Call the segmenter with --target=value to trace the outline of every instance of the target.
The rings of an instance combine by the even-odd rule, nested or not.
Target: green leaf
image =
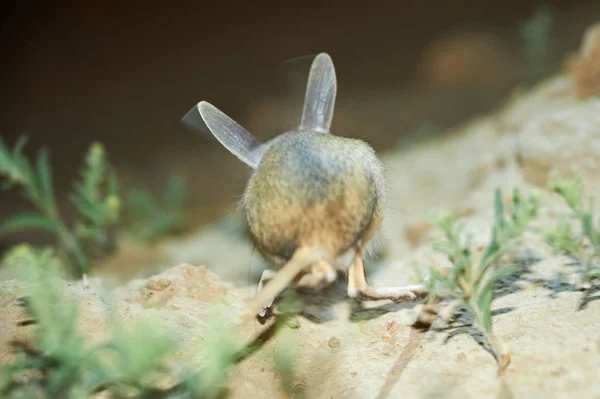
[[[165,235],[169,234],[174,228],[180,224],[183,218],[183,212],[181,208],[181,203],[185,190],[185,179],[179,176],[172,176],[165,184],[163,193],[162,204],[157,203],[146,191],[138,189],[131,190],[127,199],[127,215],[130,223],[129,230],[132,235],[143,241],[151,241]]]
[[[434,250],[444,253],[449,254],[452,252],[453,248],[450,242],[445,240],[446,241],[437,241],[432,243],[432,246]]]
[[[77,209],[85,218],[95,224],[101,224],[103,219],[103,214],[99,208],[89,201],[88,197],[82,196],[73,195],[70,200],[75,204]]]
[[[116,172],[113,168],[109,168],[108,175],[108,185],[107,190],[108,196],[117,196],[118,192],[118,186],[119,186]]]
[[[436,268],[432,267],[428,270],[427,276],[425,280],[425,285],[427,289],[429,300],[439,296],[440,297],[446,295],[452,294],[455,289],[454,284],[454,276],[449,276],[441,273],[441,271]],[[448,274],[452,271],[446,269]]]
[[[25,189],[27,194],[32,198],[37,199],[37,189],[35,186],[35,176],[27,158],[23,156],[21,152],[26,140],[25,136],[21,136],[17,142],[14,149],[11,151],[4,141],[0,142],[0,173],[6,176],[6,182],[2,185],[5,189],[13,187],[15,185],[22,185]]]
[[[12,248],[7,252],[1,262],[6,266],[15,270],[21,273],[23,268],[32,268],[34,270],[47,267],[55,255],[55,251],[52,247],[34,248],[27,244],[21,244]]]
[[[580,210],[581,204],[581,197],[583,190],[583,181],[578,177],[573,180],[556,180],[549,183],[548,187],[562,197],[567,203],[571,209],[577,212]]]
[[[490,273],[489,277],[485,278],[485,285],[481,289],[482,292],[489,290],[493,290],[493,286],[497,281],[501,279],[509,276],[517,272],[519,268],[513,267],[502,267],[497,269]]]
[[[501,247],[498,238],[498,229],[496,225],[492,232],[492,237],[490,242],[485,249],[484,253],[482,256],[480,264],[483,267],[485,267],[493,262],[500,255],[500,251]]]
[[[456,215],[452,212],[443,211],[435,215],[432,219],[432,223],[436,225],[444,231],[448,235],[452,235],[452,229],[454,224],[456,220]]]
[[[153,215],[157,208],[152,198],[145,192],[141,190],[136,189],[131,191],[128,200],[128,204],[131,215],[134,219],[149,218]]]
[[[14,163],[15,161],[15,167],[19,176],[18,184],[23,186],[26,194],[35,205],[41,208],[45,208],[43,197],[37,182],[36,174],[31,163],[28,158],[24,156],[19,152],[15,154]]]
[[[544,232],[544,240],[557,252],[565,251],[571,253],[575,253],[577,245],[579,246],[579,240],[572,236],[572,230],[570,221],[565,216],[558,221],[557,225],[556,225]]]
[[[116,362],[106,370],[117,380],[136,382],[141,382],[165,366],[165,358],[176,350],[176,342],[167,332],[162,330],[155,320],[140,317],[126,324],[113,326],[113,339],[111,343],[111,348],[116,356]],[[149,347],[153,348],[150,352]]]
[[[592,244],[593,245],[595,245],[593,224],[591,215],[586,213],[581,216],[582,228],[583,232],[588,238]]]
[[[493,297],[493,292],[491,288],[490,288],[483,291],[477,301],[477,305],[480,311],[481,316],[483,320],[480,320],[481,326],[485,332],[490,332],[492,328],[491,321],[491,304]]]
[[[0,138],[0,172],[5,173],[9,170],[10,166],[13,162],[12,158],[13,158],[12,154],[7,145],[1,137]],[[24,137],[23,135],[19,140]]]
[[[513,222],[519,222],[522,216],[523,206],[521,195],[519,190],[514,188],[513,193],[512,200],[510,210],[511,218]]]
[[[82,179],[86,195],[92,202],[98,201],[100,196],[100,186],[103,182],[106,167],[104,147],[99,143],[93,143],[90,147],[86,155],[85,163],[86,163],[85,167],[82,171]]]
[[[39,229],[54,232],[56,232],[58,228],[58,224],[54,221],[37,213],[24,213],[12,217],[4,221],[0,225],[0,233],[6,233],[19,231],[33,229]]]
[[[22,154],[22,151],[24,147],[28,140],[28,137],[24,135],[18,138],[16,143],[15,144],[13,152],[13,154],[19,155]]]
[[[583,216],[585,220],[582,219],[584,234],[587,236],[595,251],[600,251],[600,233],[594,225],[594,221],[593,208],[594,210],[593,202],[593,198],[590,198],[589,203],[590,201],[589,207],[590,211],[584,214]]]
[[[81,182],[76,182],[74,185],[74,187],[75,195],[82,198],[88,198],[86,190],[84,186]]]
[[[120,206],[120,201],[117,194],[118,188],[118,184],[116,172],[106,164],[104,147],[100,143],[95,143],[90,146],[85,158],[85,164],[80,173],[81,179],[74,186],[75,194],[71,196],[71,200],[77,208],[83,219],[79,221],[80,225],[85,225],[85,230],[91,230],[104,229],[118,221]],[[102,184],[107,179],[106,189],[107,193],[104,198],[102,194]]]
[[[502,267],[494,271],[491,276],[489,280],[493,283],[503,278],[507,277],[515,273],[519,270],[519,268],[511,266],[505,266],[507,267]]]
[[[106,238],[106,232],[103,228],[92,226],[88,226],[80,224],[77,224],[76,233],[78,237],[84,239],[88,239],[92,238],[103,242]]]
[[[494,193],[494,204],[495,220],[495,224],[499,229],[503,229],[505,227],[504,210],[501,191],[498,187]]]
[[[56,208],[52,183],[51,170],[49,162],[49,155],[47,149],[43,148],[39,152],[37,160],[37,175],[38,173],[40,187],[39,188],[40,197],[47,209],[51,210],[52,214],[56,212]]]
[[[588,271],[588,277],[592,278],[596,278],[600,277],[600,267],[596,267],[598,268],[594,268]]]
[[[165,186],[165,191],[164,195],[165,207],[168,209],[179,209],[185,190],[186,186],[186,182],[184,178],[180,176],[172,176],[167,182]]]

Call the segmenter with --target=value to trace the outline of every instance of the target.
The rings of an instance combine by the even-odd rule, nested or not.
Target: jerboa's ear
[[[299,130],[307,130],[325,133],[329,133],[333,115],[337,88],[335,71],[332,60],[328,54],[324,53],[320,53],[314,59],[310,70],[305,97],[303,113]]]
[[[202,101],[194,107],[182,118],[182,122],[192,127],[200,130],[204,130],[208,129],[223,146],[249,166],[255,170],[258,165],[261,158],[268,146],[262,144],[250,133],[224,113],[208,102]]]

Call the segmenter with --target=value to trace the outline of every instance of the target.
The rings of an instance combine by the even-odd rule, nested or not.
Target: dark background
[[[0,136],[11,145],[21,133],[29,135],[27,154],[33,155],[40,146],[49,146],[57,190],[66,216],[71,215],[66,193],[92,140],[104,143],[113,164],[117,167],[125,190],[132,185],[147,187],[156,194],[168,176],[179,171],[187,176],[190,187],[185,201],[191,212],[189,222],[195,225],[213,221],[225,212],[239,199],[248,170],[208,136],[190,132],[179,120],[199,100],[209,100],[264,141],[283,129],[295,128],[300,116],[303,91],[312,55],[326,50],[335,62],[338,79],[338,96],[333,132],[365,139],[382,152],[426,125],[442,129],[497,107],[525,75],[518,23],[529,17],[541,3],[530,1],[458,1],[438,0],[400,1],[198,2],[167,2],[66,1],[43,5],[30,1],[3,1],[1,13],[2,89],[0,113]],[[597,1],[545,1],[556,13],[550,49],[556,62],[579,45],[583,29],[600,17]],[[15,193],[1,192],[0,217],[30,207]]]

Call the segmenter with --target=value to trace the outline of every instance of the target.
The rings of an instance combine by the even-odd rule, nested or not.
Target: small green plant
[[[566,252],[575,256],[579,259],[584,279],[591,279],[600,277],[600,218],[595,218],[593,206],[593,198],[583,198],[584,185],[580,177],[572,180],[556,180],[549,183],[549,188],[563,198],[573,213],[568,216],[560,219],[556,226],[546,231],[544,235],[546,241],[556,252]]]
[[[0,367],[0,397],[9,399],[32,398],[86,398],[101,393],[117,398],[220,398],[226,389],[228,369],[255,353],[266,342],[287,325],[292,316],[289,310],[277,317],[276,322],[247,344],[241,344],[228,317],[223,317],[226,311],[221,307],[213,307],[214,313],[207,317],[207,324],[202,335],[202,348],[198,355],[201,364],[198,368],[191,364],[174,364],[178,353],[189,352],[176,341],[170,329],[149,317],[140,317],[124,322],[112,317],[107,320],[110,336],[98,345],[89,345],[79,327],[78,300],[61,276],[61,268],[52,249],[34,249],[25,243],[12,249],[5,257],[5,265],[14,268],[26,282],[26,293],[21,302],[32,320],[21,325],[32,325],[27,339],[11,342],[16,355],[9,364]],[[166,388],[162,382],[166,380],[173,382]]]
[[[38,326],[31,335],[31,343],[24,341],[13,342],[13,347],[19,352],[14,361],[0,370],[0,396],[7,398],[36,397],[62,397],[66,398],[87,397],[93,392],[88,386],[89,380],[86,369],[94,367],[93,352],[84,347],[83,337],[76,328],[77,308],[74,298],[65,294],[62,281],[51,267],[50,261],[53,255],[52,250],[36,251],[24,244],[13,249],[7,256],[9,265],[15,266],[28,283],[28,294],[25,301],[27,311]]]
[[[301,302],[294,292],[288,292],[283,294],[278,304],[278,313],[272,323],[257,336],[242,345],[241,337],[233,331],[239,329],[239,325],[224,321],[234,319],[233,314],[228,317],[222,317],[227,313],[226,309],[215,307],[213,314],[207,318],[211,321],[207,326],[203,335],[205,341],[201,353],[203,364],[201,368],[194,373],[187,375],[180,385],[187,389],[199,398],[215,399],[220,398],[227,389],[228,372],[232,367],[248,358],[261,348],[264,344],[275,336],[282,337],[283,347],[277,346],[274,351],[275,371],[281,383],[283,390],[291,396],[294,390],[293,377],[293,361],[290,350],[291,338],[290,331],[297,328],[297,316],[301,309]]]
[[[554,15],[551,9],[545,5],[536,9],[531,17],[519,24],[519,29],[523,45],[524,54],[527,65],[527,81],[532,84],[547,76],[555,67],[549,59],[550,42],[552,30],[554,22]]]
[[[179,176],[173,176],[166,182],[163,194],[162,203],[158,204],[148,193],[139,189],[132,190],[127,201],[127,214],[129,221],[129,230],[133,236],[140,240],[147,242],[151,242],[170,233],[182,223],[184,217],[184,213],[182,209],[182,200],[185,193],[185,180]]]
[[[226,389],[229,378],[228,372],[230,368],[238,362],[237,357],[238,356],[237,349],[239,347],[240,337],[233,329],[231,310],[227,309],[226,305],[214,305],[207,317],[208,322],[203,330],[202,336],[203,340],[199,353],[202,359],[202,363],[196,372],[187,377],[187,383],[193,393],[201,397],[215,399],[219,397]]]
[[[0,139],[0,176],[4,179],[2,188],[6,190],[18,186],[22,189],[23,195],[37,208],[37,212],[20,214],[3,221],[0,225],[0,234],[32,229],[43,230],[56,234],[64,263],[72,266],[73,271],[77,274],[88,274],[90,270],[90,260],[85,248],[91,245],[104,244],[108,238],[106,230],[117,222],[120,208],[115,175],[108,170],[104,150],[101,144],[95,143],[91,146],[86,157],[86,164],[81,173],[81,180],[75,184],[75,192],[72,199],[76,206],[79,216],[75,229],[70,229],[59,214],[53,189],[49,157],[47,149],[40,150],[36,158],[35,167],[22,151],[26,141],[26,137],[21,137],[12,150]]]
[[[523,197],[518,190],[514,190],[509,209],[505,212],[501,191],[496,189],[494,199],[495,218],[490,242],[483,248],[473,248],[472,237],[463,235],[456,225],[456,219],[453,213],[440,213],[434,223],[444,232],[444,239],[436,243],[436,249],[446,254],[451,264],[448,268],[431,268],[425,280],[429,296],[428,301],[432,303],[439,298],[449,298],[451,301],[447,309],[450,313],[459,307],[465,308],[473,318],[476,326],[485,336],[489,350],[494,356],[501,371],[510,363],[511,354],[497,338],[493,332],[491,316],[491,304],[493,299],[494,285],[500,279],[514,273],[517,269],[505,265],[501,265],[499,261],[502,256],[512,249],[515,242],[525,231],[530,221],[537,213],[539,199],[537,195]]]
[[[2,260],[2,264],[7,268],[11,268],[15,270],[19,270],[23,267],[30,267],[36,270],[51,265],[55,259],[56,261],[54,248],[49,247],[35,248],[25,243],[14,247],[8,252],[6,254]]]
[[[80,181],[75,183],[74,192],[71,196],[72,202],[77,206],[78,216],[75,227],[76,236],[85,244],[91,253],[94,246],[105,247],[110,243],[111,238],[110,229],[118,224],[120,213],[120,200],[118,194],[118,184],[115,171],[109,167],[103,146],[95,142],[90,148],[85,158],[85,164],[80,173]]]
[[[578,254],[581,248],[580,241],[580,237],[574,237],[572,224],[568,217],[562,217],[555,226],[543,231],[543,236],[546,242],[553,248],[555,252],[559,253],[563,252],[571,254]]]
[[[276,327],[278,331],[278,341],[273,353],[274,355],[274,370],[279,380],[282,390],[290,397],[303,397],[302,389],[296,386],[295,381],[297,376],[295,372],[295,356],[294,343],[298,341],[295,335],[299,326],[297,316],[303,307],[300,299],[295,292],[291,291],[284,294],[278,306],[279,317],[276,322]]]
[[[93,389],[97,391],[101,388],[115,394],[119,397],[127,397],[127,393],[133,392],[139,397],[143,397],[149,393],[157,390],[156,383],[161,377],[169,375],[168,359],[180,349],[177,343],[167,332],[162,330],[161,325],[147,317],[145,318],[139,317],[132,325],[115,321],[111,323],[112,339],[100,346],[95,348],[98,354],[98,374],[102,379],[100,385]]]

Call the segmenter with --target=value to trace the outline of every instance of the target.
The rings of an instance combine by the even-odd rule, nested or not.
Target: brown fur
[[[261,252],[279,265],[289,260],[297,249],[303,247],[317,248],[327,255],[325,261],[331,262],[349,250],[364,246],[380,225],[384,193],[382,167],[372,148],[363,141],[314,132],[302,131],[292,131],[277,137],[264,155],[247,185],[244,197],[244,206],[249,227],[255,243]]]

